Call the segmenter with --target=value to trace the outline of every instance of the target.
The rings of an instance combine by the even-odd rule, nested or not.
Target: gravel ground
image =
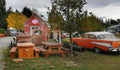
[[[2,62],[2,58],[3,54],[2,56],[2,51],[9,46],[10,46],[10,43],[13,39],[13,37],[3,37],[5,38],[0,38],[0,70],[3,70],[4,65],[3,67],[4,62]]]

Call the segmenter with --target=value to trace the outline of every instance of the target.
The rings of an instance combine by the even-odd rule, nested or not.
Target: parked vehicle
[[[62,39],[67,38],[69,38],[70,34],[69,36],[69,33],[64,33],[61,35]],[[73,37],[80,37],[80,34],[78,32],[74,32],[70,35]]]
[[[61,35],[61,37],[62,39],[67,38],[66,35]]]
[[[5,33],[6,36],[16,36],[17,34],[17,30],[14,28],[8,28]]]
[[[102,51],[113,52],[119,52],[120,50],[120,39],[117,39],[112,33],[106,32],[88,32],[84,34],[83,37],[79,38],[72,38],[72,42],[73,44],[79,46],[77,47],[81,47],[89,49],[94,49],[96,53],[97,52],[98,53]]]
[[[61,36],[62,39],[67,38],[69,37],[69,33],[63,33]]]

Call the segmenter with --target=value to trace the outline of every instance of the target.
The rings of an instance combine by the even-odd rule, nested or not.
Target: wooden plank
[[[48,51],[42,47],[37,47],[41,50],[40,51],[44,52]]]
[[[34,51],[33,47],[28,47],[30,48],[26,47],[19,47],[18,51],[19,57],[20,58],[33,58],[34,56]]]
[[[34,58],[34,44],[32,43],[17,43],[18,50],[19,58]]]
[[[15,57],[15,53],[17,49],[17,47],[12,47],[10,51],[11,60],[12,59],[16,58]]]
[[[65,52],[63,53],[67,53],[70,52],[70,49],[62,47],[61,49]]]
[[[34,47],[34,50],[40,52],[40,49],[39,51],[38,47]]]
[[[23,62],[23,59],[13,59],[13,62]]]
[[[17,48],[18,47],[12,47],[10,51],[11,52],[16,52]]]
[[[35,57],[38,58],[39,58],[40,49],[37,48],[39,47],[34,47],[35,53]]]

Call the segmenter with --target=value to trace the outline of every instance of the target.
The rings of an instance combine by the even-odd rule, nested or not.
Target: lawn
[[[116,54],[106,53],[98,54],[90,50],[86,50],[82,52],[75,52],[77,55],[76,56],[68,54],[64,57],[64,58],[59,55],[52,55],[47,58],[46,58],[42,56],[39,57],[41,58],[25,59],[21,62],[14,62],[10,59],[10,55],[9,50],[11,49],[7,48],[9,49],[5,49],[3,53],[4,55],[3,59],[5,63],[4,62],[5,66],[4,64],[4,70],[120,70],[120,54]],[[69,41],[69,39],[64,39],[64,41]]]
[[[120,70],[120,55],[118,54],[112,54],[106,53],[98,54],[92,51],[87,50],[82,52],[76,52],[77,56],[69,55],[69,54],[64,57],[64,58],[58,55],[52,55],[47,58],[41,56],[40,58],[26,59],[23,60],[23,62],[17,62],[17,63],[12,61],[10,58],[9,49],[5,49],[3,53],[4,53],[4,57],[3,57],[5,64],[4,70]]]

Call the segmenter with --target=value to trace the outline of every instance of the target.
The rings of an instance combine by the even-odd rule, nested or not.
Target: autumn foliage
[[[27,19],[26,16],[23,15],[23,14],[16,12],[11,12],[6,19],[8,23],[8,28],[11,27],[16,28],[18,30],[23,30],[24,24],[24,23],[26,20]]]

